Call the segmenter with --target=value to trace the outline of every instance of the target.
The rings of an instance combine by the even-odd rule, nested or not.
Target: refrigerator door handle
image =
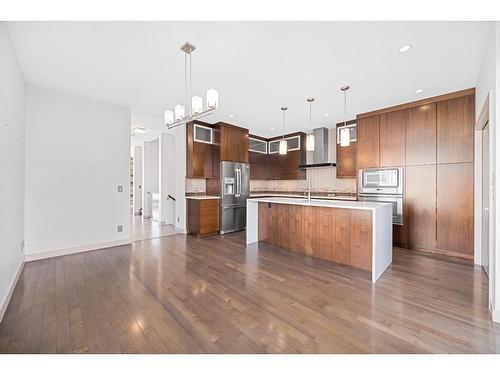
[[[241,190],[240,183],[240,171],[239,169],[235,169],[235,178],[236,176],[235,182],[236,186],[235,187],[235,197],[239,197],[240,195],[240,188]]]
[[[240,198],[241,194],[241,189],[242,177],[242,173],[241,169],[238,169],[238,179],[239,177],[238,184],[238,195]]]

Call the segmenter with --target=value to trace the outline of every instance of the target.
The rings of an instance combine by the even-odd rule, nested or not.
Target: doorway
[[[159,139],[149,141],[145,141],[140,145],[135,145],[132,150],[131,167],[131,200],[132,204],[131,213],[131,241],[137,241],[146,240],[165,236],[174,235],[179,233],[172,223],[166,221],[161,214],[161,184]],[[171,204],[169,197],[166,203]]]
[[[475,232],[475,236],[478,240],[477,247],[475,247],[475,263],[481,266],[489,280],[489,300],[491,303],[492,295],[492,280],[490,277],[490,260],[492,253],[491,242],[491,238],[493,234],[490,227],[492,224],[490,216],[495,209],[494,202],[491,197],[493,180],[492,179],[492,164],[494,161],[490,156],[492,149],[490,143],[494,137],[494,125],[490,121],[489,112],[491,96],[491,90],[486,96],[475,125],[475,145],[476,151],[475,155],[477,178],[477,183],[475,191],[475,205],[477,208],[475,212],[475,220],[478,224]]]
[[[482,213],[482,235],[481,264],[487,276],[489,276],[489,254],[490,250],[489,245],[489,207],[490,209],[489,194],[490,179],[489,170],[489,120],[482,130]]]

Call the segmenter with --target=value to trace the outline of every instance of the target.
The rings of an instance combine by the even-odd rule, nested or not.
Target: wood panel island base
[[[298,199],[294,198],[253,198],[247,200],[247,220],[246,243],[249,244],[261,241],[299,253],[363,269],[371,272],[372,282],[376,282],[385,270],[392,262],[392,204],[369,202],[354,202]]]

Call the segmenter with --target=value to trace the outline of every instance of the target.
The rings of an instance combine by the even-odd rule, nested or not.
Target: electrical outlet
[[[123,225],[118,225],[117,228],[117,232],[123,232]]]
[[[20,243],[20,249],[21,253],[24,253],[25,243],[25,242],[24,238],[23,238]]]
[[[118,193],[119,192],[123,192],[123,185],[118,185],[117,188]]]

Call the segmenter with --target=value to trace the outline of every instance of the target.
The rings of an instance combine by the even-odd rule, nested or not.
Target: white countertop
[[[218,199],[221,197],[217,196],[186,196],[186,199],[201,200],[214,199]]]
[[[259,203],[269,203],[310,206],[340,208],[358,210],[371,210],[372,229],[371,242],[372,248],[371,255],[372,259],[371,272],[371,277],[373,284],[377,281],[383,273],[392,262],[392,203],[329,200],[321,199],[312,199],[310,203],[304,198],[294,198],[263,197],[259,198],[252,198],[247,200],[247,208],[246,219],[247,223],[246,234],[246,243],[251,244],[259,241]],[[285,232],[290,228],[280,228]],[[335,210],[331,210],[333,215]]]
[[[297,205],[312,206],[324,207],[341,208],[353,209],[370,210],[374,210],[378,208],[391,205],[391,203],[366,202],[354,201],[341,201],[322,199],[311,199],[311,202],[308,202],[306,198],[293,198],[264,197],[260,198],[251,198],[246,201],[251,202],[277,203]]]
[[[271,197],[300,198],[305,199],[304,195],[294,194],[279,193],[275,193],[269,192],[271,193],[264,193],[250,194],[251,199],[252,198],[259,197]],[[338,200],[355,201],[357,200],[356,196],[336,195],[330,196],[324,195],[326,196],[315,196],[311,199],[328,200]]]

